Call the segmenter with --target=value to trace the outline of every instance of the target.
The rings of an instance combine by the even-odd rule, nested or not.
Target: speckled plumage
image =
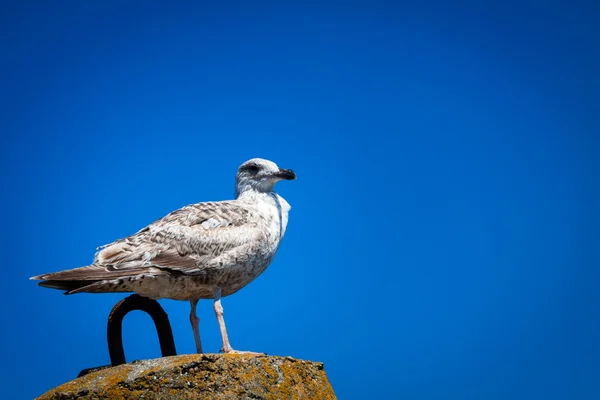
[[[236,200],[192,204],[172,212],[130,236],[101,247],[94,257],[94,262],[89,266],[37,276],[31,279],[42,280],[41,286],[66,290],[67,294],[81,293],[134,292],[144,296],[157,299],[164,298],[193,301],[230,295],[241,289],[261,274],[272,261],[286,230],[290,206],[283,198],[273,191],[274,184],[281,179],[296,179],[293,171],[280,169],[273,162],[261,159],[252,159],[241,165],[236,176]]]

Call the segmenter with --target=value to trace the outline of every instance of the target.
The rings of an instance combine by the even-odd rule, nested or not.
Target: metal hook
[[[157,301],[134,294],[122,300],[113,308],[108,318],[107,337],[111,365],[115,366],[126,363],[122,339],[122,322],[125,315],[134,310],[140,310],[145,312],[150,315],[155,325],[157,331],[161,349],[162,357],[176,355],[175,345],[171,327],[166,313]]]
[[[157,301],[134,294],[118,302],[113,308],[108,318],[107,331],[108,348],[112,367],[126,363],[122,338],[122,322],[124,317],[131,311],[138,310],[146,312],[152,319],[155,325],[158,335],[161,351],[163,357],[176,355],[176,350],[171,327],[166,313]],[[110,366],[101,366],[82,370],[78,376],[79,377]]]

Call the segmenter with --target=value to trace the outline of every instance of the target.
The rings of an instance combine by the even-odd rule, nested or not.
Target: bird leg
[[[217,288],[214,293],[214,309],[221,333],[223,346],[221,350],[225,353],[229,353],[233,351],[233,350],[229,342],[228,336],[223,316],[223,308],[221,304],[221,289]]]
[[[223,308],[221,304],[221,289],[219,288],[214,291],[214,309],[219,325],[222,338],[223,346],[221,350],[222,351],[227,354],[264,354],[246,351],[242,351],[234,350],[230,345],[223,316]]]
[[[199,355],[203,353],[200,339],[199,330],[199,319],[196,314],[196,306],[199,300],[190,300],[191,307],[190,316],[190,320],[192,327],[194,335],[196,346],[196,350]]]

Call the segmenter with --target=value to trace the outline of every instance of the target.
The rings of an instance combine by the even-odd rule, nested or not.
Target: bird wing
[[[222,256],[234,249],[240,249],[261,240],[262,234],[259,225],[261,219],[252,208],[236,201],[222,201],[193,204],[174,211],[144,228],[133,235],[116,241],[102,247],[95,255],[94,263],[88,266],[34,277],[32,279],[56,281],[94,281],[118,278],[142,274],[160,275],[165,273],[176,274],[201,274],[206,268],[226,268],[233,258]]]

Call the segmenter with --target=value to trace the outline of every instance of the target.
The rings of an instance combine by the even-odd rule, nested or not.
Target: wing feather
[[[251,241],[260,239],[260,230],[258,226],[260,218],[251,207],[235,201],[225,201],[193,204],[172,212],[132,235],[104,246],[96,253],[94,263],[88,266],[37,276],[30,279],[47,281],[47,286],[60,288],[80,287],[81,283],[59,285],[58,281],[85,281],[90,283],[143,274],[156,275],[171,273],[197,274],[202,273],[203,269],[215,267],[214,262],[226,253],[241,246],[245,246]]]

